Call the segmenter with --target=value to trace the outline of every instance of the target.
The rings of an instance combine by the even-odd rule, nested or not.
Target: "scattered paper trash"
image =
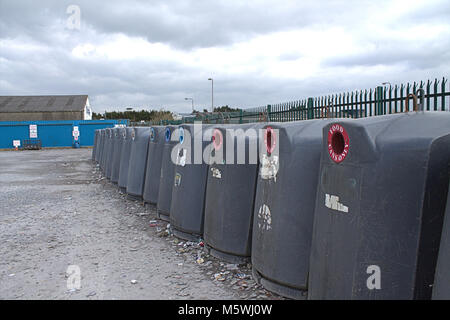
[[[226,279],[223,273],[216,273],[214,276],[215,280],[220,281],[225,281]]]

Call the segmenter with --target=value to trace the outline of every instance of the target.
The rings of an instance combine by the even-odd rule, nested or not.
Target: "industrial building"
[[[92,120],[92,113],[89,102],[88,95],[51,95],[49,96],[0,96],[0,121],[32,121],[55,120]]]

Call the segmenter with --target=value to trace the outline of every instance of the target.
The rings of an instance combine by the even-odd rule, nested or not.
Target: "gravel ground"
[[[144,207],[142,203],[128,199],[118,191],[117,187],[102,177],[97,166],[91,160],[91,149],[49,149],[37,151],[0,151],[0,299],[281,299],[256,284],[251,277],[250,265],[235,265],[224,263],[208,255],[200,243],[184,242],[172,236],[167,228],[167,223],[156,219],[155,208]],[[81,277],[80,288],[68,286],[74,278],[69,265],[79,269]]]

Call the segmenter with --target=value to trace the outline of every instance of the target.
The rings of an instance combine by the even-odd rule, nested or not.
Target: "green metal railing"
[[[429,81],[419,83],[383,86],[379,86],[373,89],[354,91],[287,102],[246,109],[237,112],[215,113],[200,113],[193,117],[175,121],[166,120],[147,124],[150,125],[175,125],[183,123],[192,123],[197,120],[206,123],[228,123],[271,122],[282,122],[326,118],[358,118],[390,114],[414,110],[419,108],[430,111],[450,111],[450,91],[448,79],[444,78],[440,80]]]
[[[325,118],[357,118],[381,115],[391,114],[400,112],[411,111],[420,107],[424,110],[445,111],[450,111],[450,89],[448,86],[448,79],[444,78],[441,80],[435,79],[434,81],[430,81],[410,84],[410,83],[399,85],[379,86],[374,89],[355,91],[283,103],[267,106],[267,117],[269,121],[279,122]]]

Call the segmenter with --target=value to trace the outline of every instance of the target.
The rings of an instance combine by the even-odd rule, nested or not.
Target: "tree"
[[[134,111],[136,110],[128,111],[116,111],[106,112],[103,114],[97,113],[93,113],[93,119],[97,120],[102,118],[107,119],[128,119],[131,121],[139,122],[142,121],[152,121],[169,120],[173,120],[173,116],[171,112],[163,109],[158,110],[146,110]]]
[[[223,106],[214,108],[214,112],[238,112],[242,110],[238,108],[231,108],[227,105]]]

